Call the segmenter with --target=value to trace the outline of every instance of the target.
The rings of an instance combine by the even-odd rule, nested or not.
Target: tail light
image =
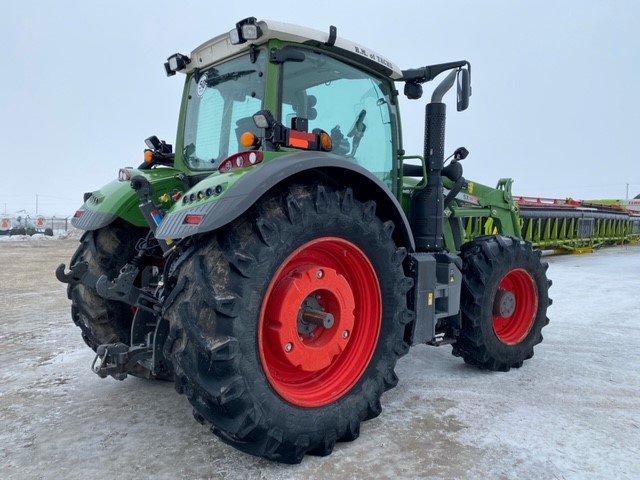
[[[250,151],[246,152],[243,152],[233,155],[222,162],[218,169],[220,172],[225,173],[251,167],[260,163],[263,161],[263,153],[260,151]]]
[[[185,216],[185,218],[182,224],[189,225],[200,225],[205,217],[202,215],[193,214],[189,214]]]

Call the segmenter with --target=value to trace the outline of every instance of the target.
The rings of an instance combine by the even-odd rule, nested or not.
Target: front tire
[[[461,357],[468,363],[484,369],[503,371],[521,367],[524,361],[532,357],[534,353],[534,346],[542,341],[541,329],[549,323],[546,312],[551,302],[548,296],[548,289],[551,284],[546,275],[547,264],[540,261],[540,251],[532,248],[531,244],[514,238],[498,236],[478,237],[462,247],[463,275],[461,304],[462,322],[461,334],[453,347],[453,354]]]
[[[349,189],[338,191],[320,186],[299,185],[261,200],[255,209],[216,234],[205,237],[181,259],[174,275],[176,286],[167,299],[166,316],[172,326],[166,348],[176,368],[176,390],[187,395],[194,408],[195,419],[213,424],[212,431],[227,443],[247,453],[286,463],[299,463],[306,453],[329,455],[336,441],[357,439],[361,421],[379,415],[381,394],[398,383],[394,369],[397,359],[409,349],[403,338],[404,326],[411,317],[406,306],[406,293],[413,283],[405,277],[402,265],[407,250],[397,247],[391,237],[393,223],[381,221],[375,214],[375,202],[359,202]]]

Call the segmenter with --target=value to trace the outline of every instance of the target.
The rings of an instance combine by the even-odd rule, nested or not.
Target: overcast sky
[[[473,94],[468,111],[457,113],[453,105],[448,109],[447,152],[464,144],[471,152],[464,164],[466,178],[493,186],[500,177],[514,177],[517,195],[588,199],[625,197],[628,184],[630,198],[640,193],[640,162],[636,151],[640,130],[640,2],[632,0],[514,1],[412,0],[401,2],[327,0],[320,2],[246,0],[242,2],[196,1],[65,1],[24,0],[4,3],[0,11],[0,136],[1,151],[0,212],[35,211],[37,194],[39,214],[70,215],[82,204],[82,192],[95,190],[117,177],[118,168],[141,163],[145,137],[154,134],[174,144],[183,75],[166,78],[162,64],[172,52],[187,53],[214,35],[230,30],[236,21],[249,16],[279,20],[324,30],[335,24],[339,35],[377,51],[404,69],[465,58],[471,62]],[[424,106],[434,85],[426,85],[423,100],[400,103],[407,154],[422,154]]]

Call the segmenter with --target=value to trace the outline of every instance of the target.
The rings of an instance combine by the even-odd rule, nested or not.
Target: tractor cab
[[[166,64],[167,74],[172,75],[179,71],[187,75],[181,121],[178,129],[176,167],[195,174],[227,167],[225,160],[241,152],[252,150],[290,151],[294,149],[327,151],[366,168],[390,188],[395,184],[394,154],[400,147],[396,93],[393,81],[402,75],[396,66],[376,54],[345,40],[331,39],[329,34],[309,29],[292,30],[290,26],[274,22],[259,22],[248,18],[229,34],[217,37],[194,50],[190,57],[179,54],[171,56]],[[259,112],[268,114],[260,116],[261,123],[257,124],[253,116]],[[335,54],[336,49],[348,55],[338,58]],[[302,35],[308,40],[300,43]],[[243,167],[254,166],[248,162]]]

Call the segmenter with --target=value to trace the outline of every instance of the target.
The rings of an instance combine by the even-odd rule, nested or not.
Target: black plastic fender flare
[[[155,235],[159,239],[178,239],[215,230],[233,221],[245,212],[260,198],[271,189],[296,177],[315,170],[325,173],[328,178],[352,187],[355,192],[366,191],[368,199],[376,200],[378,210],[383,216],[394,222],[403,244],[410,251],[415,251],[415,245],[409,222],[400,204],[388,187],[377,177],[363,167],[341,156],[328,153],[307,151],[283,156],[266,163],[254,172],[239,180],[225,196],[216,201],[197,206],[192,209],[169,213],[163,219]],[[185,225],[185,217],[189,214],[203,215],[205,219],[198,225]]]

